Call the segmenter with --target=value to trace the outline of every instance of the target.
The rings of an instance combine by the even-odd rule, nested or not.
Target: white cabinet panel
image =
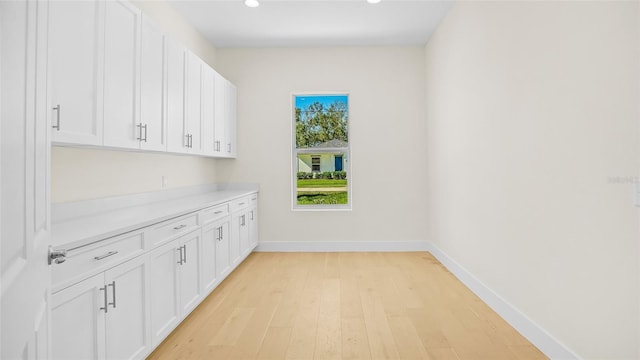
[[[49,12],[49,76],[52,110],[53,142],[102,145],[102,103],[97,99],[102,99],[103,79],[103,18],[105,2],[89,1],[51,1]]]
[[[198,305],[201,298],[200,275],[200,247],[201,233],[198,231],[184,237],[181,242],[183,249],[183,257],[180,269],[180,302],[182,309],[182,318],[190,312]]]
[[[248,246],[248,235],[247,212],[248,211],[244,210],[243,211],[234,213],[232,217],[231,226],[230,254],[231,264],[234,266],[240,262],[241,257],[244,253],[244,251]]]
[[[211,67],[203,66],[202,75],[202,106],[201,129],[201,152],[205,155],[215,155],[215,113],[215,72]]]
[[[109,291],[108,301],[111,305],[107,314],[106,329],[106,358],[111,359],[142,359],[151,349],[149,318],[149,314],[147,310],[148,298],[147,265],[145,257],[141,256],[105,272],[105,282]]]
[[[257,246],[258,242],[258,210],[257,206],[252,208],[249,212],[249,251],[253,250]]]
[[[217,277],[221,279],[229,273],[230,269],[230,223],[228,220],[223,222],[218,226],[220,232],[216,244],[216,259],[215,264]]]
[[[175,240],[168,244],[154,250],[150,253],[148,258],[150,270],[150,296],[152,300],[150,307],[152,342],[154,346],[160,343],[179,322],[180,316],[178,271],[180,255],[179,244],[179,240]]]
[[[137,125],[139,121],[139,76],[140,54],[140,37],[141,11],[134,6],[121,1],[106,1],[105,5],[104,70],[104,141],[104,146],[131,148],[139,148],[139,142],[137,138]]]
[[[104,309],[106,305],[105,296],[104,278],[102,273],[52,295],[51,324],[52,359],[66,360],[71,359],[105,359],[105,324]]]
[[[215,71],[214,76],[214,147],[214,151],[217,156],[222,156],[226,150],[225,125],[225,114],[226,98],[225,94],[226,84],[226,80],[219,74]]]
[[[237,109],[237,91],[235,85],[228,81],[226,81],[225,86],[225,124],[226,154],[227,157],[235,157],[237,153],[236,145]]]
[[[183,46],[169,38],[165,38],[166,49],[167,75],[166,92],[167,90],[167,119],[168,123],[167,144],[167,150],[171,152],[187,152],[184,124],[185,116],[185,71],[186,51]]]
[[[218,240],[219,228],[217,223],[213,223],[202,228],[202,244],[201,257],[202,261],[201,268],[201,277],[203,294],[207,294],[213,290],[217,282],[216,269],[216,243]]]
[[[141,81],[140,122],[137,129],[137,137],[142,139],[139,146],[143,149],[164,151],[168,148],[166,144],[167,126],[165,114],[165,94],[164,89],[166,76],[165,67],[165,37],[151,22],[144,14],[142,18],[141,41],[141,60],[140,73]]]
[[[203,65],[201,60],[193,54],[189,52],[187,53],[186,102],[186,107],[185,136],[186,146],[189,152],[196,153],[201,153],[201,127],[202,101],[201,97],[202,87],[202,69]]]

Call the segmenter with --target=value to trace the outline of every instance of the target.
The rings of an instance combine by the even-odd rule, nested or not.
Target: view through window
[[[294,117],[295,141],[293,154],[294,168],[294,184],[295,208],[350,208],[349,163],[349,131],[348,94],[324,94],[322,95],[294,95]]]

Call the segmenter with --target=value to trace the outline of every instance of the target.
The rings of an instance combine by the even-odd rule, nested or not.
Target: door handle
[[[136,140],[141,141],[143,141],[142,133],[142,129],[143,125],[141,124],[137,124],[136,126],[138,129],[138,133],[139,131],[138,138],[137,136]]]
[[[116,308],[116,283],[115,281],[111,281],[113,282],[107,285],[112,287],[112,297],[113,301],[110,303],[107,304],[110,305],[114,308]]]
[[[182,259],[183,258],[182,254],[182,250],[183,250],[182,246],[176,249],[177,250],[180,252],[180,259],[177,263],[180,265],[182,265],[183,264]]]
[[[107,286],[105,286],[100,288],[100,291],[104,291],[104,307],[100,307],[99,310],[104,310],[105,313],[109,312],[108,311],[108,307],[107,290]]]
[[[187,264],[187,251],[186,244],[182,246],[184,250],[183,254],[184,258],[184,259],[183,263]]]
[[[145,124],[143,125],[144,129],[144,137],[143,141],[146,142],[147,142],[147,134],[148,136],[147,129],[147,124]]]
[[[56,125],[52,125],[52,128],[58,130],[56,131],[60,131],[60,117],[61,107],[59,104],[52,108],[56,111]]]

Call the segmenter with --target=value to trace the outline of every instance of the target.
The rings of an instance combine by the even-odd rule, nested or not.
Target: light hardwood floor
[[[502,319],[451,274],[429,252],[407,253],[253,253],[150,355],[149,359],[486,359],[547,359],[544,355]]]

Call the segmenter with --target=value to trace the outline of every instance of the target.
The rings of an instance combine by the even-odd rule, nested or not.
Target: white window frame
[[[351,164],[351,142],[352,144],[351,124],[350,93],[347,91],[321,91],[307,92],[301,91],[291,93],[290,100],[291,98],[291,147],[292,151],[291,158],[291,203],[292,211],[352,211],[353,199],[352,185],[353,181],[353,176]],[[346,150],[344,148],[300,149],[296,149],[296,134],[295,101],[296,97],[305,96],[330,96],[332,95],[343,95],[347,97],[347,103],[348,119],[347,128],[349,141]],[[348,204],[304,205],[297,205],[297,183],[298,161],[298,154],[303,153],[316,155],[324,153],[333,154],[337,152],[343,152],[343,169],[347,174],[347,194]]]

